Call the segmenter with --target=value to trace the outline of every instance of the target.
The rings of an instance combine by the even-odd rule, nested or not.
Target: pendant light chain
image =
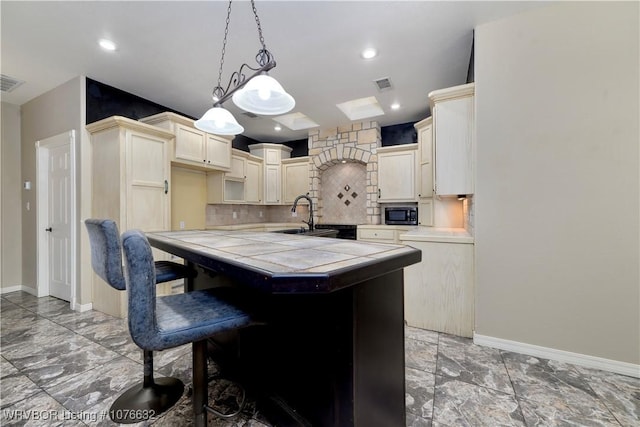
[[[217,86],[218,87],[214,88],[213,95],[214,102],[219,100],[219,99],[222,94],[215,94],[218,90],[221,92],[223,91],[221,85],[221,78],[223,70],[224,58],[225,56],[227,39],[229,27],[231,10],[232,0],[230,0],[228,6],[226,21],[223,43],[221,58]]]
[[[255,1],[251,0],[252,7],[255,19],[257,26],[259,37],[260,42],[262,46],[263,50],[266,50],[266,47],[263,35],[259,17],[258,16],[257,9],[255,5]]]
[[[256,60],[261,67],[263,67],[272,60],[271,53],[267,50],[262,31],[260,20],[258,16],[257,9],[255,5],[255,1],[251,0],[252,7],[255,19],[257,26],[259,38],[262,48],[258,53],[256,57]]]

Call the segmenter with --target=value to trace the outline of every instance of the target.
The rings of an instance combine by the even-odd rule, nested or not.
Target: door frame
[[[77,197],[76,180],[77,171],[76,154],[76,133],[74,129],[36,142],[36,184],[37,216],[37,297],[50,296],[49,281],[49,262],[50,258],[48,236],[45,230],[49,223],[49,214],[48,210],[49,200],[48,176],[49,168],[50,149],[70,144],[70,182],[71,190],[69,195],[71,232],[70,237],[71,292],[70,297],[70,308],[75,310],[77,289],[77,230],[78,226],[76,222]],[[47,142],[45,140],[65,135],[69,137],[63,142]]]

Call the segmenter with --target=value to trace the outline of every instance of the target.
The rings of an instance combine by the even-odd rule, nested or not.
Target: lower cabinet
[[[422,250],[422,259],[420,263],[405,267],[404,274],[405,321],[410,326],[472,338],[474,326],[474,243],[454,243],[402,240],[403,243]]]
[[[357,240],[367,241],[381,243],[396,244],[400,244],[399,236],[412,228],[413,227],[407,226],[379,225],[365,225],[363,226],[358,226],[357,231]]]

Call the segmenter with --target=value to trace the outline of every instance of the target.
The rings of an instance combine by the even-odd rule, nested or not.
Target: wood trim
[[[87,131],[91,134],[118,127],[125,128],[136,131],[144,132],[147,134],[162,138],[173,139],[175,138],[174,134],[164,129],[131,119],[121,116],[114,116],[92,123],[86,126]]]

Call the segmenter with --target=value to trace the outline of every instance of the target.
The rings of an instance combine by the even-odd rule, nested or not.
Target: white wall
[[[477,125],[477,189],[475,201],[476,257],[476,334],[634,364],[640,364],[639,141],[639,4],[635,2],[565,2],[480,26],[476,29],[475,62]]]
[[[35,142],[73,129],[77,131],[76,150],[78,185],[76,190],[79,195],[77,199],[78,208],[77,219],[86,218],[86,206],[91,204],[91,180],[86,158],[90,148],[84,124],[85,118],[85,94],[86,78],[79,76],[46,93],[22,105],[21,137],[22,143],[21,161],[22,171],[22,181],[32,181],[32,191],[23,193],[22,230],[22,284],[32,289],[35,294],[37,282],[37,267],[36,263],[37,247],[36,238],[37,216],[37,203]],[[89,304],[91,299],[90,255],[86,233],[79,222],[77,233],[78,239],[77,246],[78,250],[76,280],[79,285],[76,294],[79,304]],[[23,205],[28,202],[32,205],[30,211],[25,210]]]
[[[21,225],[21,196],[22,188],[20,166],[20,107],[2,102],[1,111],[1,127],[2,131],[1,140],[1,216],[0,227],[1,261],[0,286],[5,292],[10,288],[16,288],[22,284],[22,272],[21,268],[22,260]]]

